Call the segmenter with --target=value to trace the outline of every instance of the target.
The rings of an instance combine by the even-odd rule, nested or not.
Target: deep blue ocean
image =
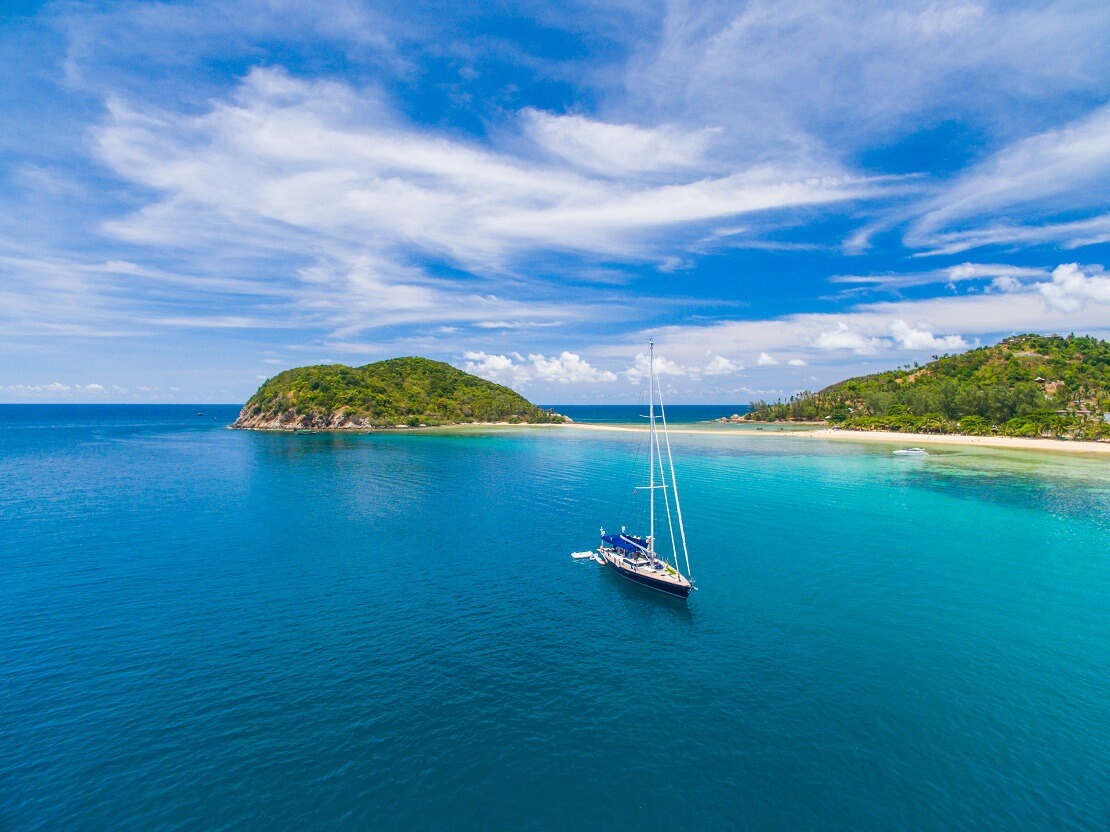
[[[237,407],[0,406],[0,829],[9,830],[525,830],[1106,830],[1110,811],[1110,467],[1106,460],[954,449],[923,459],[893,457],[886,446],[676,430],[672,437],[697,591],[686,604],[635,586],[570,552],[596,546],[598,532],[641,517],[639,434],[565,428],[476,429],[359,435],[255,433],[225,430]],[[706,419],[736,412],[716,405]]]

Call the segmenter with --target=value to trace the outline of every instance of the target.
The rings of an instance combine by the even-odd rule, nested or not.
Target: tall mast
[[[653,556],[655,551],[654,530],[655,522],[654,505],[655,501],[654,490],[654,472],[655,462],[654,458],[655,448],[654,381],[654,349],[653,340],[649,338],[649,487],[650,501],[649,514],[650,518],[649,545],[649,551]]]
[[[660,392],[660,414],[663,426],[663,431],[671,477],[671,483],[680,533],[687,570],[687,577],[692,578],[687,545],[679,498],[678,489],[669,439],[669,432],[667,426],[663,401]],[[660,463],[662,468],[662,451],[660,451]],[[676,566],[678,557],[676,548],[675,552]]]

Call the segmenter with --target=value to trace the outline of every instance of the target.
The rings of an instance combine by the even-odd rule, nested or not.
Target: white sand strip
[[[877,431],[857,431],[822,429],[808,430],[757,430],[749,428],[706,428],[699,426],[671,424],[671,434],[726,435],[742,438],[782,438],[882,443],[903,446],[953,445],[1012,450],[1029,450],[1045,452],[1110,455],[1110,442],[1079,441],[1031,438],[987,436],[942,435]],[[565,427],[572,429],[631,432],[640,432],[643,428],[631,426],[576,423]]]

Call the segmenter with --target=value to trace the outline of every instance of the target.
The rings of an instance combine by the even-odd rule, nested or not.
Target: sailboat
[[[661,392],[654,368],[654,343],[649,340],[649,412],[647,416],[649,436],[649,485],[636,488],[649,491],[649,528],[646,538],[628,533],[623,525],[619,534],[608,534],[601,528],[601,543],[598,549],[599,562],[623,577],[643,586],[682,598],[687,598],[693,589],[687,545]],[[656,510],[660,501],[665,511],[672,558],[668,560],[656,547]],[[676,524],[686,569],[682,572],[675,535]],[[656,499],[656,491],[661,492],[662,501]],[[656,399],[658,399],[658,419],[656,412]]]

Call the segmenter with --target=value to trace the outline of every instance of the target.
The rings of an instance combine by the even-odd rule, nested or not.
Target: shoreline
[[[1058,453],[1103,455],[1110,454],[1110,443],[1090,441],[1035,438],[906,433],[882,431],[852,431],[827,429],[780,431],[762,431],[722,428],[704,428],[686,425],[670,425],[672,432],[695,435],[732,436],[759,438],[792,438],[814,440],[844,441],[912,446],[917,445],[956,446]],[[564,427],[591,430],[627,432],[640,432],[642,428],[631,426],[576,423]]]
[[[341,434],[394,433],[416,431],[454,430],[458,429],[500,427],[509,428],[540,428],[569,426],[574,423],[564,423],[542,422],[537,423],[517,422],[465,422],[439,425],[405,425],[361,426],[341,426],[314,428],[288,427],[260,427],[231,424],[224,426],[229,430],[234,430],[278,434],[303,434],[307,435],[329,433]]]
[[[946,446],[988,448],[998,450],[1046,452],[1060,454],[1110,455],[1110,442],[1037,438],[908,433],[885,431],[853,431],[824,428],[764,431],[732,427],[707,427],[697,424],[670,425],[671,432],[691,435],[724,436],[759,439],[772,438],[787,438],[911,446]],[[230,429],[283,434],[358,434],[381,433],[463,432],[469,430],[544,428],[629,433],[643,432],[643,427],[637,425],[589,423],[585,422],[547,423],[472,422],[433,426],[396,426],[369,428],[330,428],[310,429],[226,427]]]

